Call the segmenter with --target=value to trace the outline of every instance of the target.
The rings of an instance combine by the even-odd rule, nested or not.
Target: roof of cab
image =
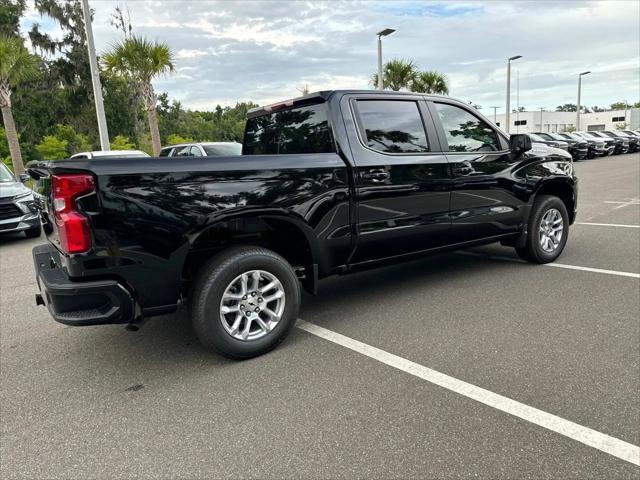
[[[290,107],[318,103],[321,101],[326,101],[332,96],[338,94],[361,94],[392,95],[396,96],[400,95],[413,96],[418,96],[434,98],[446,98],[456,101],[460,101],[454,98],[436,94],[431,94],[416,92],[381,90],[346,89],[342,90],[326,90],[314,92],[298,97],[273,103],[265,106],[254,107],[247,112],[247,117],[249,118],[265,114],[276,110],[285,109]]]

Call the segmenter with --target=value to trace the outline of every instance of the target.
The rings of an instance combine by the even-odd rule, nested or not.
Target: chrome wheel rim
[[[554,252],[559,247],[562,237],[564,228],[562,216],[558,209],[552,208],[546,211],[541,220],[539,230],[539,238],[541,247],[545,252],[550,253]]]
[[[271,332],[281,320],[285,305],[285,294],[283,286],[276,276],[263,270],[250,270],[236,277],[226,288],[221,299],[219,317],[222,324],[227,333],[236,339],[244,341],[252,341],[262,338]]]

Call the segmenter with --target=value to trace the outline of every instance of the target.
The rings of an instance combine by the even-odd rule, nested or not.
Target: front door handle
[[[383,169],[372,169],[368,171],[361,174],[361,178],[366,180],[370,180],[374,182],[382,182],[390,178],[389,172]]]

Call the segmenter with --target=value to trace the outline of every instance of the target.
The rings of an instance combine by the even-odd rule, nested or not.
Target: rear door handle
[[[381,182],[390,178],[390,173],[383,169],[372,169],[368,171],[361,174],[361,178],[366,180],[370,180],[374,182]]]

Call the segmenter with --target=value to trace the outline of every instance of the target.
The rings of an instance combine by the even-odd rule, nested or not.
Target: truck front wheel
[[[196,281],[192,297],[192,321],[196,334],[203,345],[229,358],[240,359],[255,357],[271,350],[284,340],[297,319],[300,305],[300,285],[293,269],[286,260],[274,252],[262,247],[233,247],[213,257],[201,270]]]
[[[522,248],[516,248],[516,251],[521,258],[527,261],[540,264],[553,262],[562,252],[566,244],[569,231],[569,219],[566,206],[560,198],[550,195],[540,195],[535,201],[530,215],[526,245]]]

